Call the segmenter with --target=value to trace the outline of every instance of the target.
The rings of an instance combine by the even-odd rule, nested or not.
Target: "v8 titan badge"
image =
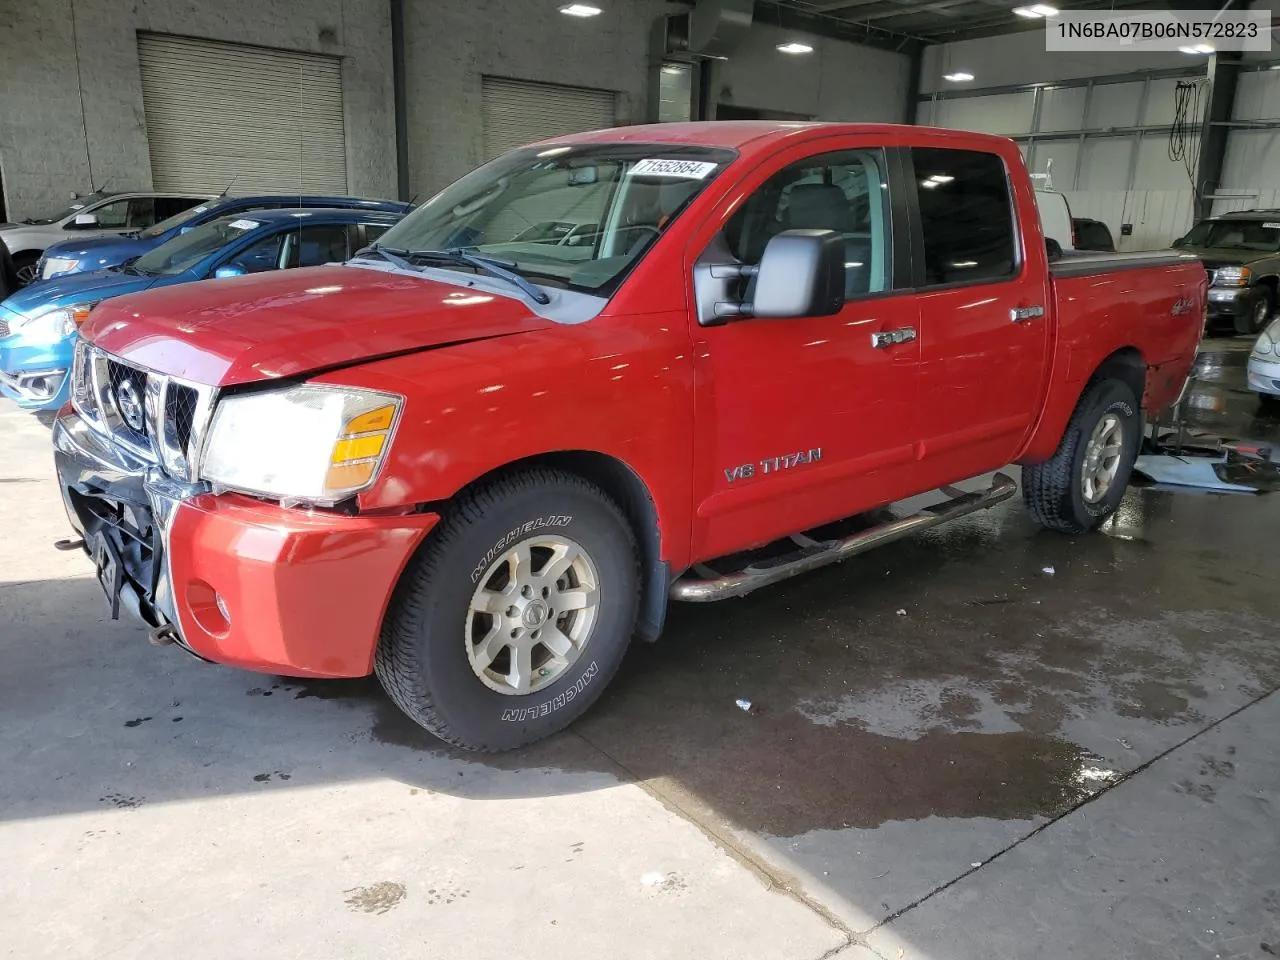
[[[819,462],[822,458],[822,449],[819,447],[784,455],[766,458],[756,462],[748,463],[724,470],[726,480],[730,483],[753,478],[757,473],[768,474],[790,469],[801,465]]]

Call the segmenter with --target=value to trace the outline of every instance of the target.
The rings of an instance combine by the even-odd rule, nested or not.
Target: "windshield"
[[[1225,220],[1205,221],[1196,225],[1183,240],[1181,245],[1204,248],[1235,249],[1269,252],[1280,250],[1280,217],[1275,221],[1249,220]]]
[[[59,222],[78,213],[107,196],[106,194],[95,192],[75,200],[66,208],[48,218],[35,218],[23,220],[23,224],[36,225],[47,225]]]
[[[150,239],[158,236],[196,217],[209,209],[208,204],[201,204],[182,211],[168,218],[157,223],[141,232],[140,237]]]
[[[517,273],[537,281],[603,295],[610,295],[635,263],[693,199],[737,156],[730,150],[651,144],[591,143],[539,149],[525,148],[505,155],[468,174],[425,203],[380,239],[380,245],[398,252],[460,249],[505,261]],[[445,268],[468,269],[464,264]]]
[[[208,256],[262,225],[260,221],[241,216],[228,216],[197,227],[160,245],[134,262],[133,268],[141,273],[157,275],[174,275],[184,272]]]

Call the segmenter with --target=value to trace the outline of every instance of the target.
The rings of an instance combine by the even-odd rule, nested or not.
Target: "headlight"
[[[1268,356],[1277,353],[1277,339],[1280,335],[1280,323],[1273,323],[1263,330],[1253,348],[1253,353],[1262,356]]]
[[[1234,287],[1240,287],[1248,285],[1251,275],[1250,270],[1246,267],[1226,266],[1217,268],[1213,282],[1215,286]]]
[[[98,302],[87,302],[63,307],[59,306],[48,307],[30,316],[20,329],[29,337],[51,341],[55,341],[75,333]]]
[[[403,400],[397,395],[349,387],[303,384],[281,389],[224,398],[217,404],[201,467],[201,476],[215,485],[289,501],[332,505],[371,485],[386,455]]]
[[[50,257],[52,258],[42,259],[40,263],[40,275],[42,279],[47,279],[62,273],[70,271],[78,266],[80,260],[73,258]]]

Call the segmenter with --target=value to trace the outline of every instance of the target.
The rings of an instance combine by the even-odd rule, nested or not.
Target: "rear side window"
[[[1003,161],[994,154],[972,151],[932,148],[912,148],[923,236],[926,285],[991,281],[1011,277],[1016,273],[1015,233],[1008,181]]]

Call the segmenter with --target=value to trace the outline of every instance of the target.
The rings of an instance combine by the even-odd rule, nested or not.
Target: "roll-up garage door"
[[[151,34],[138,34],[139,60],[154,187],[163,190],[219,192],[234,181],[233,193],[292,192],[345,194],[347,190],[346,160],[340,61],[334,57]]]
[[[485,159],[489,159],[509,150],[540,139],[612,126],[616,123],[616,94],[612,92],[565,86],[482,77]]]

